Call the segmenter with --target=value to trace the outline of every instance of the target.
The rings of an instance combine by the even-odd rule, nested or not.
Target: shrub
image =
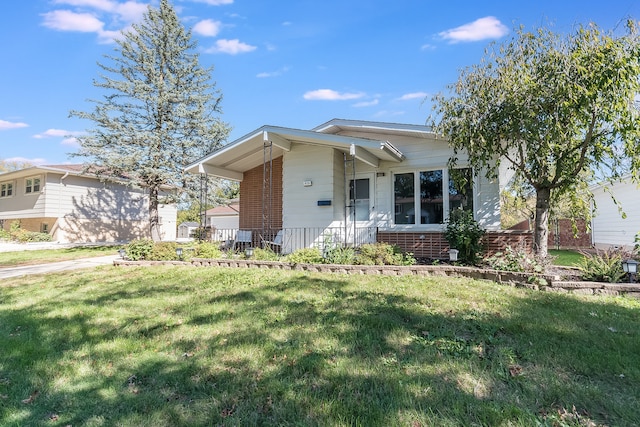
[[[155,242],[149,254],[145,259],[152,260],[162,261],[173,260],[178,260],[178,255],[177,257],[176,250],[177,244],[174,242]]]
[[[348,247],[335,246],[325,250],[324,255],[324,262],[330,264],[336,264],[351,265],[355,263],[356,256],[356,252],[354,248]]]
[[[544,264],[537,260],[534,255],[528,253],[524,250],[515,250],[509,246],[502,252],[497,252],[491,257],[485,259],[491,268],[502,271],[523,272],[531,272],[542,273],[544,270]]]
[[[125,248],[127,257],[131,260],[135,261],[147,259],[151,253],[153,249],[154,243],[151,239],[135,239],[128,243]]]
[[[211,258],[209,259],[217,258],[221,258],[223,253],[220,249],[220,244],[216,242],[199,242],[195,247],[194,256],[201,258]]]
[[[8,230],[0,229],[0,239],[5,240],[9,240],[11,236]]]
[[[293,264],[312,264],[323,263],[324,259],[320,250],[316,248],[303,248],[296,251],[286,256],[285,260]]]
[[[387,243],[374,243],[372,244],[364,244],[359,247],[355,262],[356,264],[365,265],[413,265],[416,261],[412,253],[403,253],[397,245],[391,245]]]
[[[625,275],[622,266],[622,262],[624,255],[621,251],[613,250],[602,251],[597,249],[594,254],[583,253],[584,257],[578,264],[578,267],[582,272],[581,276],[583,280],[591,281],[615,283],[620,281]]]
[[[457,209],[451,211],[450,218],[446,221],[445,238],[449,244],[451,249],[458,249],[458,258],[460,262],[468,264],[477,264],[482,247],[480,242],[485,232],[473,218],[473,212]]]
[[[269,248],[254,248],[253,256],[252,259],[264,261],[276,261],[280,260],[280,255],[271,249]]]

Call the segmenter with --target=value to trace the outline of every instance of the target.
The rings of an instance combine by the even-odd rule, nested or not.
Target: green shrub
[[[222,257],[223,253],[220,249],[220,243],[216,242],[200,242],[195,246],[194,257],[202,258],[206,258],[213,259]]]
[[[335,246],[325,250],[324,255],[324,262],[330,264],[337,264],[350,265],[355,264],[356,252],[354,248],[348,247]]]
[[[0,229],[0,239],[5,240],[9,240],[11,236],[9,231],[2,229]]]
[[[531,272],[542,273],[544,270],[544,265],[537,260],[534,255],[530,254],[524,250],[515,250],[509,246],[502,252],[497,252],[491,257],[485,259],[491,268],[502,271],[523,272]]]
[[[583,280],[601,282],[615,283],[621,281],[625,275],[622,266],[622,261],[624,257],[624,253],[616,250],[605,250],[607,251],[596,250],[594,254],[584,253],[583,259],[579,262],[578,267],[581,271],[581,276]]]
[[[151,251],[145,259],[150,260],[162,261],[177,260],[179,259],[176,253],[177,244],[174,242],[158,242],[154,243]],[[183,259],[186,252],[187,251],[183,251]]]
[[[125,248],[128,259],[135,261],[148,259],[153,249],[154,243],[151,239],[135,239],[128,243]]]
[[[459,261],[466,264],[477,264],[479,259],[479,253],[483,250],[480,242],[485,232],[473,218],[473,212],[459,209],[455,209],[451,211],[449,219],[446,221],[445,238],[449,244],[451,249],[456,249],[459,251],[458,256]]]
[[[380,243],[364,244],[359,247],[355,262],[356,264],[365,265],[413,265],[416,261],[412,253],[403,253],[397,245],[390,245],[389,243]]]
[[[269,248],[254,248],[253,256],[252,259],[263,261],[276,261],[280,260],[280,255],[271,249]]]
[[[320,250],[316,248],[303,248],[296,251],[290,254],[285,257],[285,261],[289,262],[293,264],[314,264],[323,263],[324,259]]]

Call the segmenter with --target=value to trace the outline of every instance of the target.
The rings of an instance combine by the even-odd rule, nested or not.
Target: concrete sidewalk
[[[54,273],[63,271],[80,269],[85,268],[94,268],[101,265],[113,265],[113,262],[120,257],[117,254],[98,257],[87,258],[65,261],[33,265],[4,268],[0,268],[0,280],[8,278],[26,276],[26,275]]]

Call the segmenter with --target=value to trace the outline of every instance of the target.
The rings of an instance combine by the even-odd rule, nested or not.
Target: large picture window
[[[453,209],[460,208],[473,211],[473,190],[472,171],[468,168],[451,170],[443,169],[408,172],[394,174],[394,200],[395,208],[394,221],[396,225],[419,225],[440,224],[444,222],[446,213]],[[448,193],[448,197],[443,196]]]
[[[31,177],[25,179],[25,194],[30,194],[40,192],[41,186],[41,181],[40,177]]]

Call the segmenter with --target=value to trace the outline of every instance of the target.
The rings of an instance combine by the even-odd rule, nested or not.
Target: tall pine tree
[[[159,8],[149,7],[141,23],[133,25],[132,30],[123,33],[123,38],[116,41],[115,55],[105,55],[110,64],[98,64],[104,73],[94,82],[94,86],[104,89],[106,93],[101,100],[90,100],[96,106],[91,112],[71,111],[71,116],[92,120],[94,126],[86,136],[79,137],[80,149],[76,155],[87,158],[93,169],[114,176],[126,176],[132,184],[147,189],[149,197],[149,221],[151,238],[156,241],[161,240],[158,210],[162,186],[180,187],[187,192],[195,188],[198,177],[184,173],[183,167],[219,147],[227,137],[230,129],[219,117],[222,96],[210,79],[212,68],[202,68],[190,30],[184,28],[168,0],[161,0]]]

